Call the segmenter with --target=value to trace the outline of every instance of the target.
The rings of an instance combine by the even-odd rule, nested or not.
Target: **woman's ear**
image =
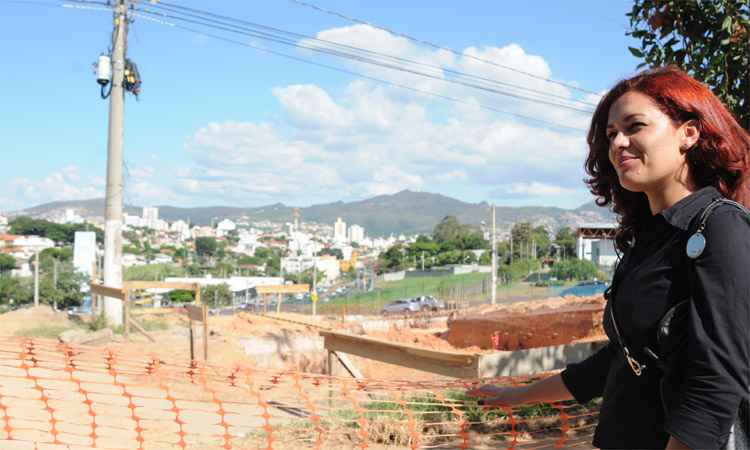
[[[680,129],[681,137],[682,142],[680,146],[681,150],[686,151],[692,148],[696,144],[700,137],[700,132],[697,126],[697,122],[694,120],[689,120],[681,125]]]

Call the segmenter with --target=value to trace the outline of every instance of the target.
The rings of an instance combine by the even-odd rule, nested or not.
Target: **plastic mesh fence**
[[[181,450],[192,449],[327,449],[438,448],[442,449],[505,448],[587,448],[598,414],[595,406],[587,407],[571,404],[537,405],[511,409],[483,409],[463,393],[477,383],[469,381],[413,382],[347,378],[295,372],[274,372],[255,370],[250,365],[225,367],[180,360],[167,361],[150,355],[98,347],[74,347],[54,341],[0,337],[0,449],[70,450],[95,449]]]

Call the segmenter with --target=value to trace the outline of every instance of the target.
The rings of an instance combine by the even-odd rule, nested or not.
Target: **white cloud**
[[[91,180],[81,176],[79,168],[74,165],[68,165],[40,179],[32,179],[25,177],[12,178],[9,183],[9,191],[14,193],[15,201],[15,207],[25,207],[46,202],[85,199],[94,198],[103,196],[103,190],[101,184],[97,183],[98,180]]]
[[[574,189],[537,182],[519,182],[500,188],[508,193],[528,197],[542,197],[568,195],[575,193]]]

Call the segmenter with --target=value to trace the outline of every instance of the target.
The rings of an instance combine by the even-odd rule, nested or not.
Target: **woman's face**
[[[688,183],[687,166],[684,153],[681,149],[691,146],[697,139],[695,128],[687,132],[685,124],[678,127],[657,105],[649,96],[635,91],[629,91],[620,97],[610,108],[606,133],[609,143],[609,159],[615,169],[622,187],[633,192],[651,192],[669,189],[672,183]]]

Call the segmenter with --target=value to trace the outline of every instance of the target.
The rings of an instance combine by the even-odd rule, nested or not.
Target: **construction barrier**
[[[176,357],[171,360],[116,348],[70,346],[53,340],[14,338],[0,338],[0,450],[65,450],[104,449],[173,450],[254,449],[400,449],[591,448],[589,442],[599,414],[595,404],[587,407],[569,403],[505,409],[486,409],[464,395],[466,389],[477,386],[478,381],[448,380],[425,382],[348,378],[306,373],[260,371],[248,365],[218,366]],[[517,383],[525,380],[505,378],[496,383]]]

